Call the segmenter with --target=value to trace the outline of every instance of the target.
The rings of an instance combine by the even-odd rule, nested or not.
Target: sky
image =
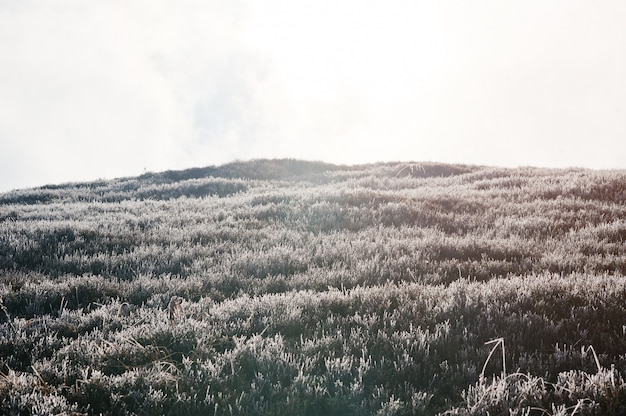
[[[292,158],[348,164],[384,161],[425,161],[503,166],[626,168],[626,2],[619,0],[454,0],[262,0],[0,0],[0,192],[49,184],[104,179],[260,158]]]

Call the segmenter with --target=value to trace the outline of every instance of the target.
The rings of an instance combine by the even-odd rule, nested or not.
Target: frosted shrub
[[[3,374],[0,383],[0,396],[2,400],[0,403],[0,409],[2,413],[7,415],[22,414],[43,415],[60,414],[68,414],[73,411],[77,410],[77,405],[68,403],[65,397],[53,387],[47,385],[34,375],[27,373],[21,373],[11,370],[5,375]]]

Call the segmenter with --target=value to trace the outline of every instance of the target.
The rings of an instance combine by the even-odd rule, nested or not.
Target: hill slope
[[[52,186],[0,194],[0,372],[0,414],[83,412],[97,414],[435,414],[448,411],[454,414],[496,414],[535,408],[551,414],[620,414],[626,401],[625,281],[626,259],[626,171],[512,169],[427,163],[345,166],[290,160],[259,160],[206,168],[146,174],[136,178]],[[490,355],[492,345],[501,349]]]

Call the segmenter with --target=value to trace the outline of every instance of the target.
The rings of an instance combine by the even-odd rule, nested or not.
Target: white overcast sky
[[[0,191],[63,182],[136,175],[144,172],[220,164],[239,159],[287,157],[343,163],[355,163],[393,160],[456,162],[505,166],[529,165],[563,167],[626,168],[626,3],[622,0],[474,0],[470,1],[370,0],[0,0]]]

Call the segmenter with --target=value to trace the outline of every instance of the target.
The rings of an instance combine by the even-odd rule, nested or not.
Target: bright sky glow
[[[52,183],[134,175],[144,172],[226,163],[235,159],[288,157],[344,163],[396,160],[455,162],[507,166],[529,165],[563,167],[626,168],[626,3],[618,0],[527,0],[428,1],[284,0],[142,0],[5,0],[0,2],[0,191]]]

